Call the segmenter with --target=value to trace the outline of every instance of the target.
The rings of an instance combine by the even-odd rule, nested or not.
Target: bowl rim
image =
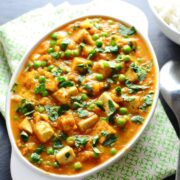
[[[148,3],[151,10],[156,18],[157,19],[168,29],[172,32],[175,33],[175,34],[180,36],[180,32],[177,30],[170,27],[169,24],[166,23],[163,19],[158,13],[154,7],[152,1],[153,0],[148,0]]]
[[[88,170],[78,174],[68,175],[51,173],[37,167],[31,163],[22,155],[15,142],[15,139],[11,128],[10,109],[10,101],[12,92],[11,91],[12,87],[15,82],[18,75],[20,73],[24,66],[30,53],[38,46],[41,41],[47,37],[53,32],[68,24],[80,19],[96,17],[103,17],[113,19],[123,23],[129,26],[131,26],[132,25],[128,23],[112,15],[112,16],[101,14],[90,14],[83,16],[79,16],[70,20],[65,20],[62,22],[57,25],[59,26],[57,26],[46,33],[40,38],[27,50],[25,54],[22,58],[17,68],[13,74],[9,85],[6,100],[5,114],[6,118],[6,124],[11,145],[13,149],[13,150],[21,162],[26,166],[36,173],[43,176],[43,175],[50,178],[75,179],[80,179],[93,174],[96,172],[105,168],[113,163],[118,160],[129,151],[129,150],[137,141],[144,131],[147,125],[152,118],[153,115],[157,104],[159,93],[159,67],[157,59],[153,48],[147,35],[147,34],[141,32],[138,27],[136,27],[137,31],[140,36],[144,41],[146,44],[152,55],[153,62],[155,67],[156,75],[156,86],[155,90],[153,103],[146,119],[142,126],[138,132],[126,146],[115,155],[104,162]]]

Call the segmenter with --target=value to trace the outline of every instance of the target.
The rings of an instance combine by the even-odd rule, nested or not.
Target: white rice
[[[159,15],[170,27],[176,31],[180,32],[180,0],[151,0],[153,6]]]

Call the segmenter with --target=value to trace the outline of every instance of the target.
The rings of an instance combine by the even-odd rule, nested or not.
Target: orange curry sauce
[[[20,73],[12,89],[11,104],[11,125],[17,146],[24,157],[34,165],[48,172],[59,174],[65,174],[70,175],[83,172],[95,167],[111,158],[129,143],[141,128],[149,112],[152,105],[156,81],[156,71],[153,62],[152,56],[146,44],[143,39],[136,31],[135,27],[130,27],[114,19],[102,17],[90,17],[77,20],[59,28],[42,41],[33,51],[27,59],[25,66]]]

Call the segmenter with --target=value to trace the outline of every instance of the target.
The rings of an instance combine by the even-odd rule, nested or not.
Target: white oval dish
[[[159,69],[157,59],[153,49],[149,40],[146,33],[142,34],[137,28],[138,32],[140,35],[144,40],[148,46],[152,54],[152,55],[156,69],[156,86],[153,104],[152,105],[151,110],[148,115],[146,120],[142,126],[140,130],[136,135],[127,145],[127,146],[114,156],[102,164],[99,165],[89,170],[79,174],[71,175],[59,175],[47,172],[44,171],[31,164],[28,160],[21,155],[21,153],[17,147],[12,133],[10,121],[10,107],[11,89],[15,81],[17,76],[21,71],[25,63],[27,58],[34,48],[45,38],[54,31],[59,28],[63,25],[67,24],[77,19],[74,19],[70,21],[60,25],[56,28],[51,31],[44,36],[34,45],[29,50],[22,59],[19,66],[13,76],[11,80],[7,96],[6,105],[6,122],[9,136],[13,150],[14,154],[18,157],[15,159],[19,159],[23,165],[32,170],[34,174],[39,175],[43,178],[41,179],[47,179],[51,178],[52,179],[56,178],[61,179],[68,179],[79,180],[96,172],[112,164],[113,162],[117,160],[129,151],[129,150],[136,142],[137,141],[152,117],[153,114],[155,109],[158,98],[159,92]],[[129,24],[122,20],[115,17],[106,16],[102,15],[91,15],[91,17],[96,16],[106,17],[113,18],[120,21],[126,23],[124,24]],[[80,18],[90,17],[90,15],[81,17]]]
[[[176,31],[169,26],[159,15],[153,6],[152,2],[150,1],[152,0],[148,0],[148,3],[151,10],[154,15],[155,19],[156,19],[157,23],[161,30],[164,34],[166,36],[171,40],[177,44],[180,45],[180,32]]]

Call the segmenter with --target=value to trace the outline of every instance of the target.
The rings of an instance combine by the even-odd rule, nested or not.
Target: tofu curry
[[[115,19],[92,16],[76,20],[57,29],[47,37],[41,41],[31,53],[27,59],[24,67],[19,74],[12,88],[11,103],[11,125],[16,144],[22,155],[35,166],[51,173],[70,175],[83,172],[101,164],[109,159],[124,148],[135,136],[142,126],[151,108],[153,101],[156,83],[156,71],[150,51],[145,42],[133,26],[131,27]]]

